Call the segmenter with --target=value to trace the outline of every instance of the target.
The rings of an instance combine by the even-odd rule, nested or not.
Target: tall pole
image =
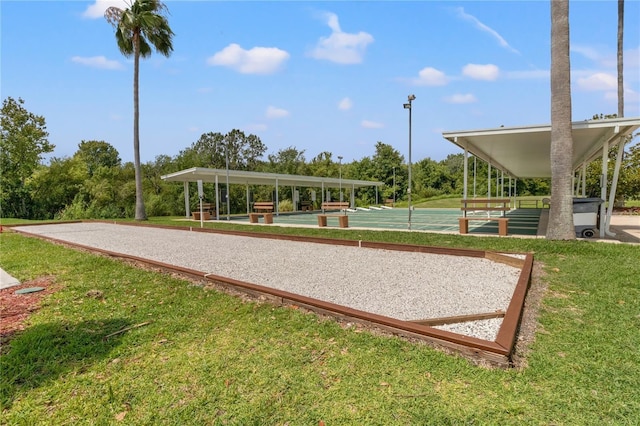
[[[395,167],[393,167],[393,207],[395,207],[396,199],[396,176]]]
[[[228,147],[228,143],[229,142],[225,143],[225,149],[226,171],[226,193],[227,215],[227,221],[230,221],[230,206],[229,185],[229,164]]]
[[[342,185],[341,178],[342,180],[341,173],[341,163],[343,158],[342,156],[338,156],[339,162],[339,201],[342,202],[343,200],[342,189]],[[344,211],[346,212],[346,208]]]
[[[408,229],[411,230],[411,216],[412,212],[411,199],[411,181],[412,183],[411,170],[412,163],[411,161],[412,139],[412,101],[416,99],[415,94],[408,95],[408,103],[403,104],[404,108],[409,110],[409,140],[408,163],[408,187],[407,191],[408,197]]]

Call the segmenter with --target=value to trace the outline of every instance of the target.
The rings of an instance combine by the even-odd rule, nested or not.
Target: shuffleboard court
[[[349,228],[362,228],[396,230],[408,230],[408,209],[398,208],[371,208],[367,210],[359,209],[354,212],[348,210]],[[460,209],[413,209],[411,223],[411,230],[431,232],[458,233],[459,229],[458,219],[461,215]],[[525,208],[512,210],[505,215],[509,218],[509,235],[532,236],[537,235],[542,209]],[[280,224],[304,226],[318,226],[317,215],[321,212],[315,211],[313,212],[282,213],[274,216],[274,224]],[[469,234],[498,234],[498,222],[492,221],[475,220],[470,222]],[[470,212],[469,216],[480,217],[485,217],[487,212]],[[248,222],[246,218],[233,220],[235,221]],[[329,224],[337,226],[337,222]],[[499,217],[494,214],[490,217]]]

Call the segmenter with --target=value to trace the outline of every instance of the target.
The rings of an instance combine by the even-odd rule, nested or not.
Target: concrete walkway
[[[20,281],[10,275],[0,268],[0,289],[3,289],[11,287],[21,285]]]
[[[623,215],[615,214],[611,216],[610,226],[610,230],[616,234],[615,239],[623,242],[640,243],[640,216],[636,215]]]

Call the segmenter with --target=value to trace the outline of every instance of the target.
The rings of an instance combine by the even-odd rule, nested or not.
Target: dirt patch
[[[51,276],[46,276],[37,279],[22,283],[22,284],[0,290],[0,347],[4,347],[16,332],[23,330],[26,326],[26,321],[32,313],[36,311],[40,306],[41,299],[57,290],[55,283],[55,278]],[[16,294],[17,289],[18,290],[33,287],[41,287],[45,290],[24,294]]]
[[[535,340],[536,332],[542,332],[542,330],[538,330],[538,316],[542,301],[547,291],[548,287],[546,279],[544,278],[545,272],[542,264],[538,262],[534,262],[531,279],[531,284],[526,298],[521,321],[512,359],[512,364],[515,369],[525,369],[528,365],[527,359],[531,350],[531,346]]]

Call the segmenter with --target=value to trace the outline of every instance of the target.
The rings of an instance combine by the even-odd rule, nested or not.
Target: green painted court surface
[[[401,230],[408,230],[408,209],[395,208],[390,209],[350,212],[346,213],[349,217],[349,227],[378,229]],[[459,233],[458,218],[462,216],[460,209],[416,209],[412,212],[411,223],[411,229],[418,231],[427,231]],[[509,235],[536,235],[542,209],[527,208],[513,210],[507,213],[509,220]],[[278,216],[274,215],[274,224],[285,224],[311,226],[318,226],[317,215],[320,212],[316,211],[312,213],[282,213]],[[498,221],[472,220],[470,224],[469,232],[473,234],[498,234]],[[328,217],[328,227],[339,227],[337,218]],[[486,217],[486,211],[468,215],[475,217]],[[333,215],[339,212],[328,212]],[[491,217],[498,217],[496,214]]]

